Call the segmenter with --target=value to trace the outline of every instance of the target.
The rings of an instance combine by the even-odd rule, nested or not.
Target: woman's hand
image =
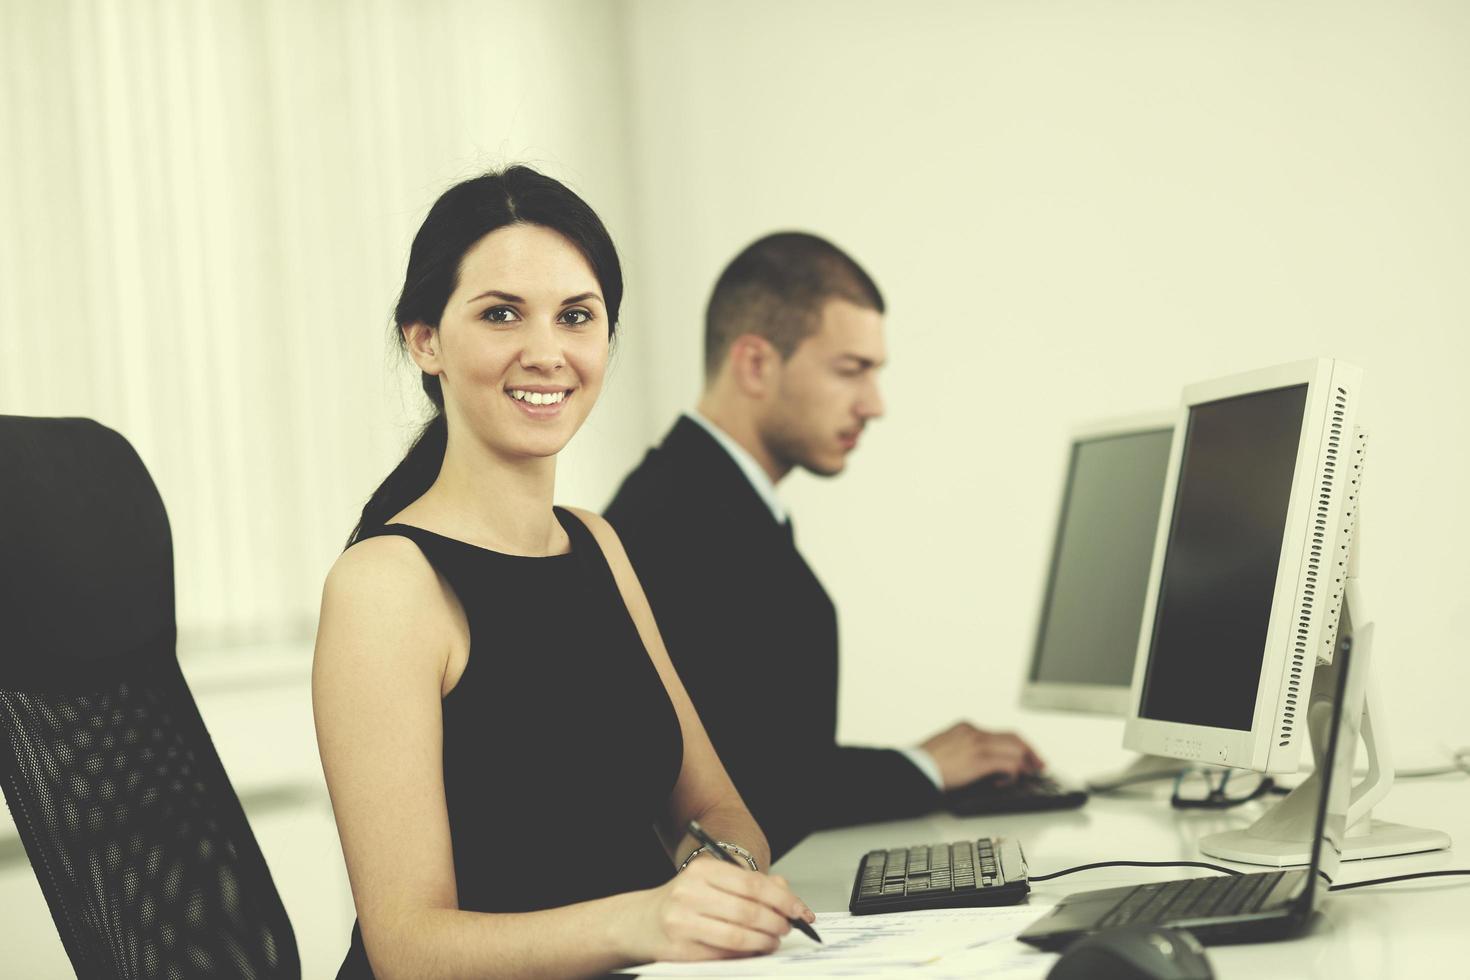
[[[695,860],[663,886],[634,894],[631,912],[620,937],[627,953],[638,962],[723,959],[769,953],[778,948],[781,938],[792,929],[789,917],[814,922],[816,916],[789,888],[784,878],[764,875],[708,858]]]

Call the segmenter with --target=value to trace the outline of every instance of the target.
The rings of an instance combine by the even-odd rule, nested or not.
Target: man
[[[796,466],[826,477],[841,473],[865,426],[884,412],[876,375],[885,362],[882,297],[872,279],[847,255],[821,237],[779,232],[751,244],[723,270],[708,304],[705,339],[705,386],[696,411],[685,415],[625,480],[605,514],[622,538],[648,596],[667,648],[728,771],[778,856],[818,828],[920,815],[939,806],[942,791],[993,774],[1013,775],[1041,768],[1033,751],[1015,735],[990,733],[961,722],[909,750],[841,746],[835,741],[838,643],[835,607],[797,549],[776,485]]]

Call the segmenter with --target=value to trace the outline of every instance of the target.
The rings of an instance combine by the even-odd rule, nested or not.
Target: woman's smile
[[[537,419],[548,419],[558,416],[567,402],[573,394],[574,389],[556,386],[526,386],[522,387],[509,387],[505,389],[507,395],[526,416]]]

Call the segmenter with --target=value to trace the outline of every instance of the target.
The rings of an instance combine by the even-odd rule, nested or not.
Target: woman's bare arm
[[[511,977],[592,975],[655,957],[660,951],[628,945],[643,937],[630,924],[640,892],[532,913],[490,914],[459,911],[443,782],[441,697],[460,610],[452,594],[408,539],[385,537],[366,540],[342,555],[330,574],[325,587],[313,673],[313,696],[318,739],[366,949],[379,978],[484,975]]]

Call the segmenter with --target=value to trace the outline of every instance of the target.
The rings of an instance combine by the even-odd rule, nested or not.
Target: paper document
[[[859,916],[843,912],[819,913],[814,926],[825,942],[817,944],[793,929],[771,955],[738,959],[695,962],[665,962],[630,968],[624,972],[653,977],[789,977],[890,975],[897,972],[935,978],[951,976],[1042,977],[1056,958],[1016,943],[1013,938],[1028,925],[1051,910],[1048,906],[1017,906],[916,911]]]

